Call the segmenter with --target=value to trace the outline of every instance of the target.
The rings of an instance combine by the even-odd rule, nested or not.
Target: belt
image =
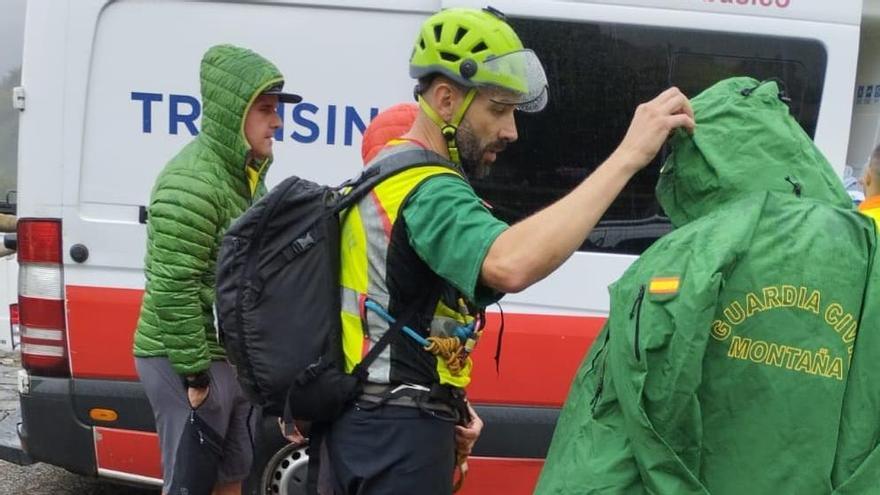
[[[363,386],[362,394],[357,399],[358,406],[369,409],[377,408],[383,405],[417,408],[435,417],[459,423],[462,418],[462,410],[466,411],[464,392],[457,388],[437,385],[431,388],[419,385],[397,384],[382,384],[368,383]]]

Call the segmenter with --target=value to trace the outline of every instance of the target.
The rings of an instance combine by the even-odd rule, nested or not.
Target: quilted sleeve
[[[150,243],[150,269],[152,295],[162,340],[173,368],[180,374],[191,374],[207,369],[210,364],[210,356],[205,335],[206,322],[199,295],[202,282],[213,266],[211,258],[220,221],[214,187],[199,177],[180,173],[168,177],[154,189],[149,211]]]

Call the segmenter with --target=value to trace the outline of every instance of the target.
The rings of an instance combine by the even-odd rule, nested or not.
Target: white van
[[[248,46],[277,63],[287,79],[286,88],[304,95],[303,103],[278,107],[285,126],[278,133],[270,185],[293,173],[326,183],[338,183],[361,169],[360,140],[365,125],[380,109],[411,98],[413,83],[407,76],[407,63],[419,24],[431,13],[445,6],[483,3],[439,0],[277,0],[270,2],[171,0],[29,0],[27,10],[22,84],[14,103],[21,109],[19,154],[19,292],[23,365],[21,376],[21,444],[31,458],[84,474],[159,486],[159,450],[150,408],[137,380],[130,349],[144,284],[145,210],[151,186],[162,166],[197,132],[199,120],[198,64],[205,49],[218,42]],[[724,77],[740,75],[784,80],[794,114],[841,174],[847,161],[861,167],[876,138],[880,91],[876,0],[868,22],[862,23],[862,0],[534,0],[493,0],[492,5],[506,13],[522,38],[543,60],[550,86],[550,104],[541,114],[519,116],[520,141],[503,154],[489,176],[473,184],[504,220],[513,222],[562,196],[604,160],[623,136],[635,107],[672,84],[693,95]],[[494,307],[486,335],[476,353],[477,368],[469,394],[487,425],[476,447],[464,493],[531,494],[573,374],[608,313],[607,288],[644,249],[670,228],[652,193],[664,154],[634,178],[581,248],[558,272],[525,292],[504,298],[504,347],[497,370],[494,360],[501,318]],[[277,428],[268,420],[250,487],[251,493],[294,493],[301,489],[305,451],[282,447]],[[858,67],[860,35],[876,57]],[[855,123],[858,146],[848,147],[851,121]]]

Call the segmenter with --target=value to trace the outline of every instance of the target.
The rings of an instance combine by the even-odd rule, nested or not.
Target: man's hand
[[[465,426],[456,426],[456,435],[457,453],[459,457],[467,457],[471,452],[474,445],[479,437],[484,423],[468,402],[467,406],[472,420]]]
[[[279,416],[278,420],[279,428],[280,426],[282,436],[291,443],[299,444],[304,442],[305,438],[294,423],[289,424],[282,421],[282,420]]]
[[[202,388],[187,387],[187,396],[191,407],[195,409],[202,405],[207,398],[209,394],[209,387],[207,386]]]
[[[671,133],[678,128],[683,128],[692,133],[695,128],[694,114],[688,99],[678,88],[673,87],[668,89],[649,102],[641,104],[636,110],[626,135],[614,154],[619,156],[630,172],[634,173],[646,166],[656,155]]]

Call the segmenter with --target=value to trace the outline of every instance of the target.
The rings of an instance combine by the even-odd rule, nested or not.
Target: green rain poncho
[[[673,138],[673,152],[662,169],[656,194],[676,229],[649,248],[611,288],[610,319],[578,371],[558,423],[536,494],[779,494],[880,493],[880,327],[880,279],[875,262],[877,243],[873,222],[852,210],[849,198],[825,158],[791,116],[776,83],[736,77],[718,83],[692,100],[698,127],[693,137],[681,132]]]

